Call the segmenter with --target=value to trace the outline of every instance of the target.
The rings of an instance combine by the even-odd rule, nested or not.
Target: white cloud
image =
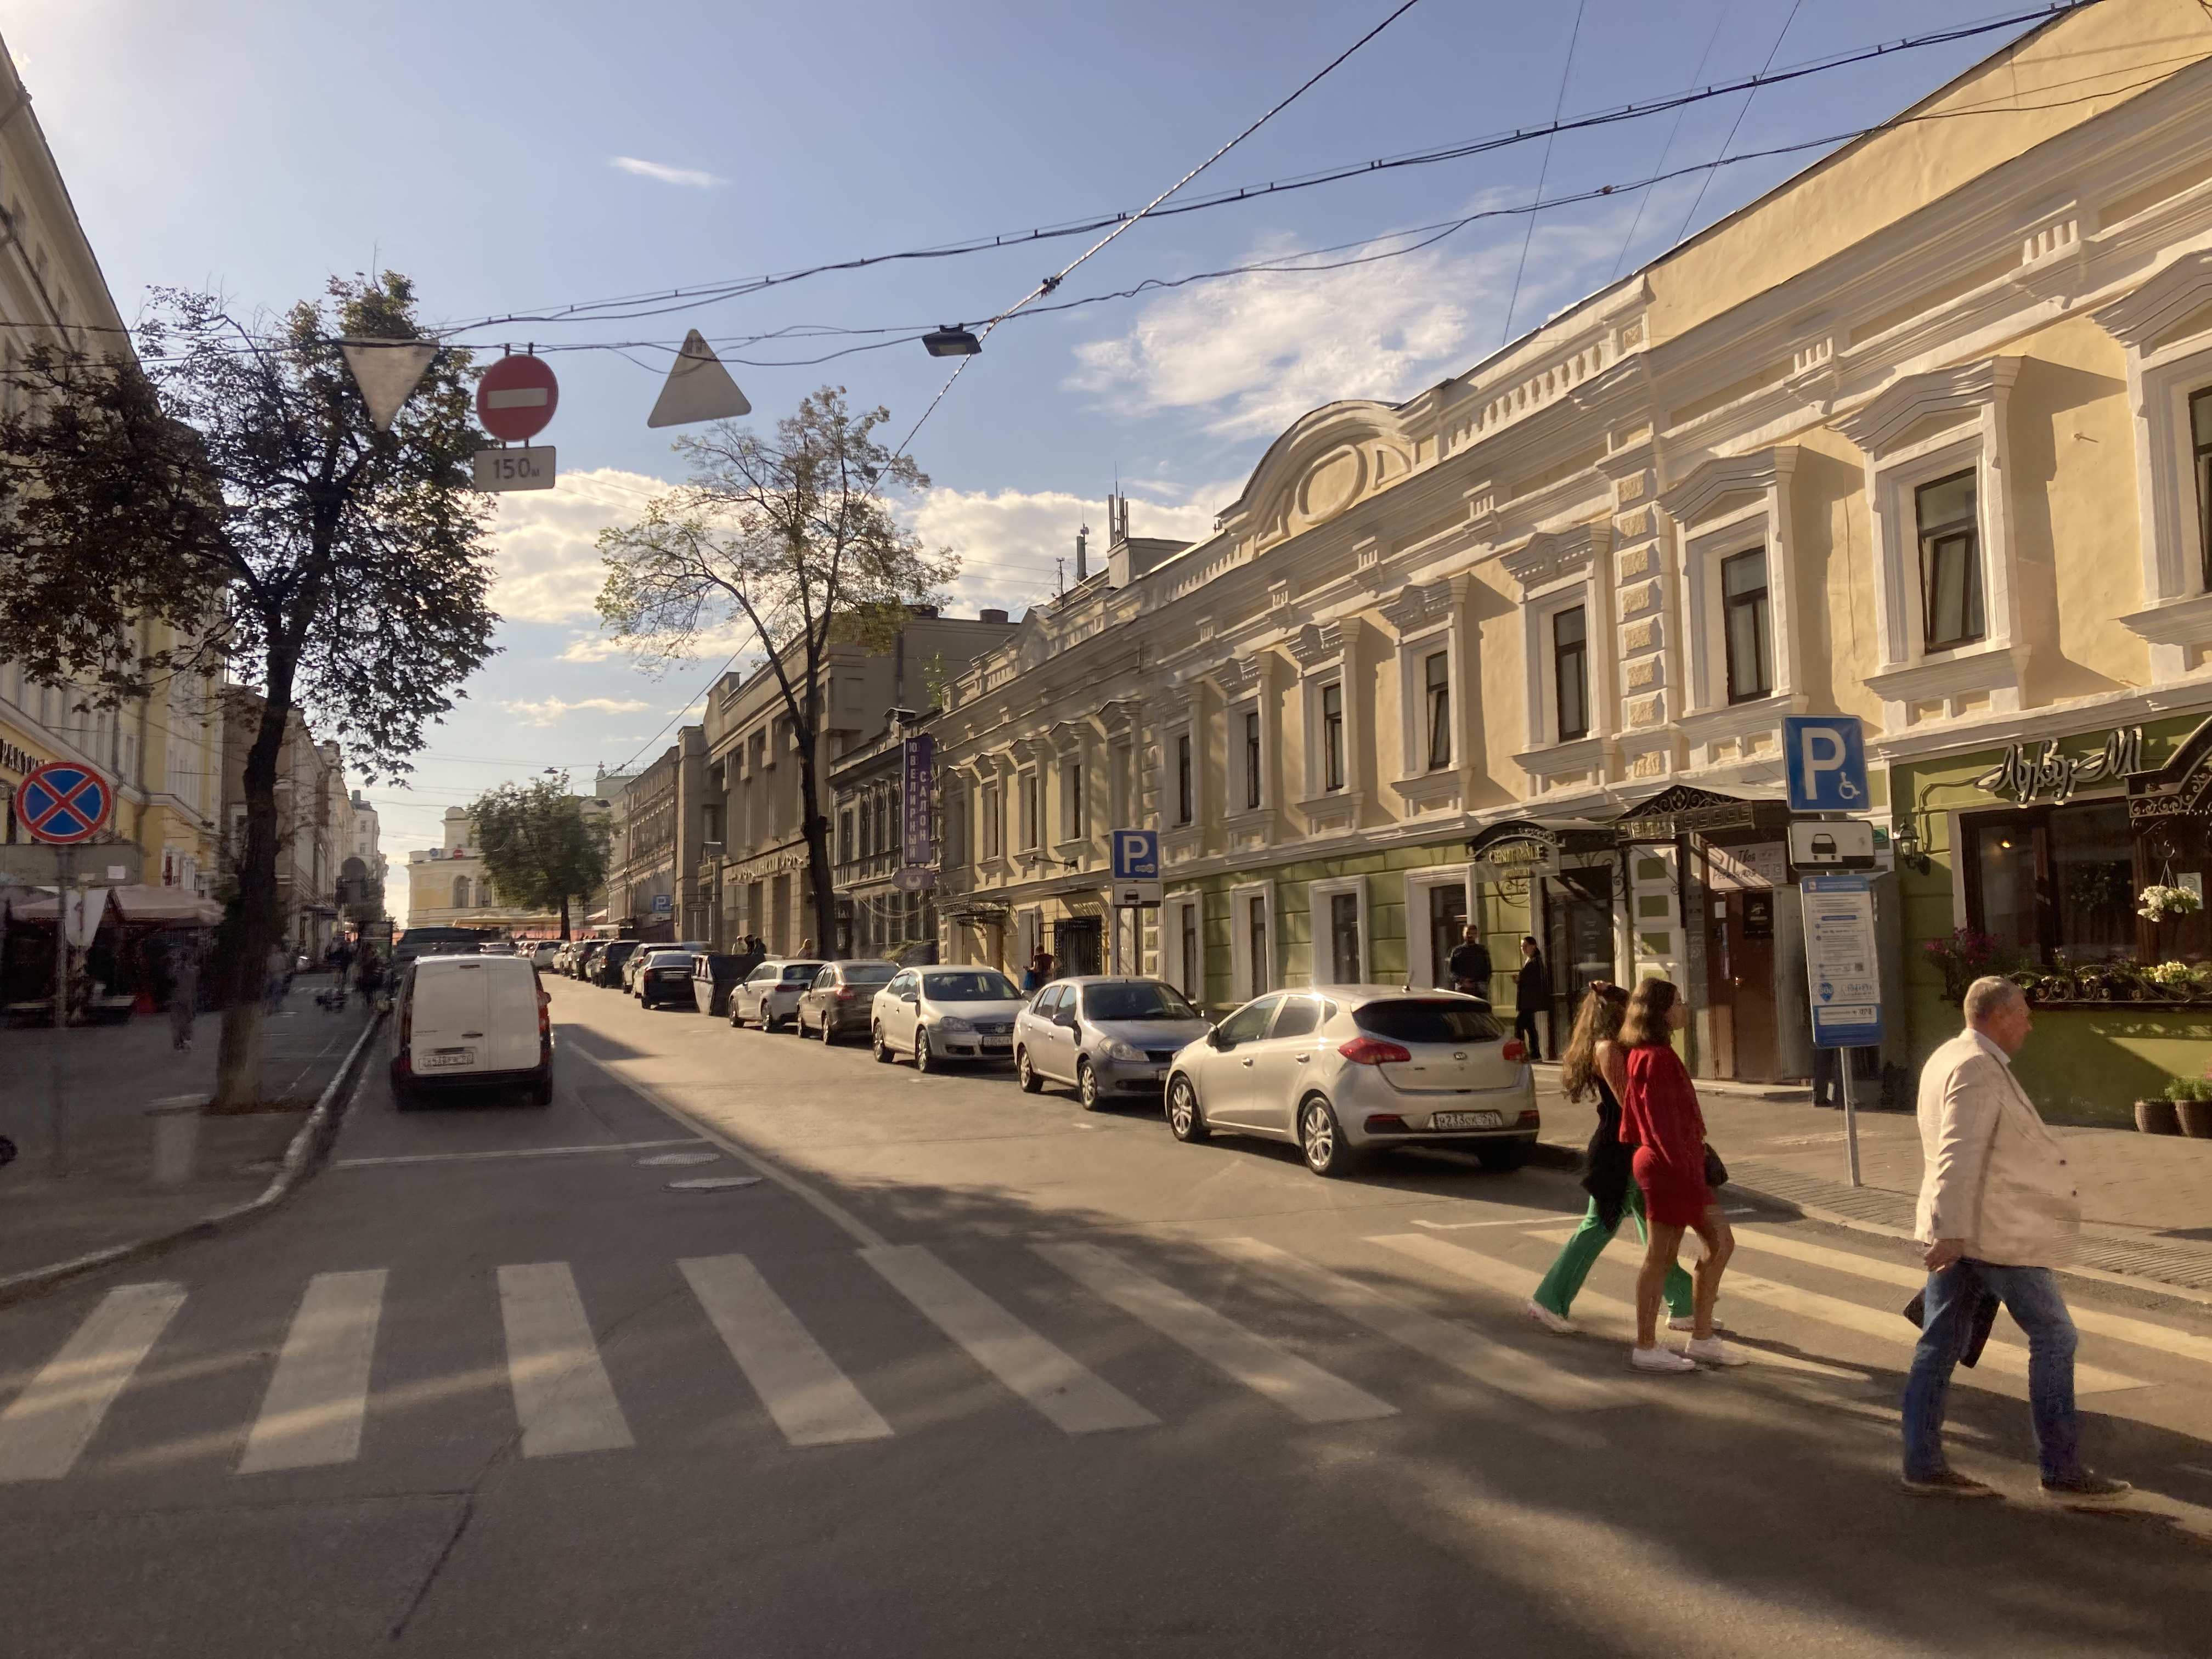
[[[609,165],[619,170],[662,183],[690,188],[707,189],[717,187],[728,181],[705,170],[678,167],[629,156],[618,155],[610,158]]]
[[[1063,573],[1054,562],[1063,559],[1065,580],[1075,580],[1074,538],[1080,526],[1090,526],[1090,569],[1094,573],[1104,568],[1108,540],[1105,501],[1056,491],[964,491],[942,487],[931,489],[906,516],[930,549],[948,548],[962,558],[962,572],[953,586],[956,601],[963,612],[988,606],[1004,607],[1014,615],[1052,595]],[[1237,493],[1233,487],[1216,501],[1211,494],[1181,501],[1133,503],[1131,525],[1133,534],[1195,539],[1211,532],[1213,513]]]
[[[629,714],[643,711],[653,706],[646,701],[638,699],[594,697],[569,701],[555,696],[536,701],[502,700],[501,706],[528,726],[550,726],[574,713]]]
[[[662,479],[617,469],[600,468],[564,474],[552,490],[503,493],[494,532],[498,570],[491,599],[495,609],[509,620],[556,623],[594,618],[593,604],[604,574],[595,540],[602,528],[640,517],[649,497],[672,487]]]

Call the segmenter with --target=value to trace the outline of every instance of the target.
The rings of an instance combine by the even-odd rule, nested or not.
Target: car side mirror
[[[1234,1045],[1224,1039],[1220,1028],[1216,1026],[1208,1028],[1205,1039],[1209,1047],[1218,1051],[1224,1050]]]
[[[1053,1023],[1056,1025],[1071,1030],[1077,1030],[1079,1026],[1078,1018],[1074,1013],[1066,1011],[1058,1011],[1053,1017]]]

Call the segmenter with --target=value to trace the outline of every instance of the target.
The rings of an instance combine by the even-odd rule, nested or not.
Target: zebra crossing
[[[1137,1244],[1059,1241],[962,1247],[988,1270],[1042,1264],[1060,1287],[1038,1301],[1071,1293],[1200,1361],[1206,1372],[1292,1425],[1381,1422],[1436,1400],[1401,1364],[1408,1352],[1434,1367],[1434,1380],[1473,1387],[1483,1406],[1594,1421],[1593,1413],[1665,1398],[1668,1384],[1622,1376],[1612,1343],[1567,1343],[1540,1334],[1512,1316],[1539,1277],[1530,1262],[1562,1230],[1534,1217],[1511,1236],[1379,1232],[1344,1247],[1367,1252],[1361,1264],[1327,1263],[1254,1237],[1203,1237],[1181,1267],[1139,1263]],[[313,1273],[301,1290],[250,1421],[229,1425],[238,1478],[355,1464],[375,1449],[378,1364],[394,1282],[379,1268]],[[787,1446],[817,1448],[896,1439],[897,1414],[867,1368],[847,1366],[814,1328],[758,1262],[735,1253],[673,1262],[671,1289],[734,1364],[730,1410],[757,1406]],[[1920,1279],[1907,1264],[1834,1249],[1775,1228],[1745,1227],[1723,1303],[1759,1365],[1864,1384],[1872,1366],[1900,1369],[1913,1334],[1897,1314],[1895,1291]],[[191,1297],[185,1285],[157,1280],[109,1289],[45,1360],[9,1351],[9,1326],[0,1322],[0,1366],[29,1369],[28,1378],[0,1410],[0,1484],[58,1481],[96,1462],[100,1437],[113,1407],[152,1369]],[[863,1247],[856,1261],[1020,1406],[1066,1437],[1153,1431],[1169,1419],[1072,1352],[932,1246]],[[641,1445],[571,1263],[501,1264],[490,1277],[516,1449],[526,1460],[627,1452]],[[2080,1391],[2116,1395],[2154,1386],[2157,1376],[2109,1368],[2107,1359],[2203,1383],[2212,1340],[2129,1316],[2082,1310],[2076,1319],[2100,1346],[2100,1364],[2079,1366]],[[1271,1297],[1319,1310],[1354,1341],[1376,1338],[1401,1357],[1389,1375],[1408,1380],[1403,1398],[1332,1370],[1261,1323]],[[1963,1385],[2021,1395],[2025,1354],[2000,1339]],[[1592,1286],[1577,1300],[1577,1320],[1607,1336],[1625,1338],[1632,1311],[1626,1301]],[[1187,1287],[1210,1260],[1243,1291],[1265,1286],[1256,1319],[1240,1292],[1236,1317]],[[1848,1279],[1866,1300],[1747,1269]],[[1625,1251],[1599,1267],[1620,1287],[1633,1264]],[[1788,1330],[1771,1347],[1759,1343],[1770,1314]]]

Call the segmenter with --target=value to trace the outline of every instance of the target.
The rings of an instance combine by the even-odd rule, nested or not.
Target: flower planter
[[[2137,1100],[2134,1104],[2135,1121],[2139,1132],[2152,1134],[2177,1135],[2182,1133],[2176,1103],[2167,1098]]]
[[[2174,1103],[2182,1133],[2189,1138],[2212,1139],[2212,1101],[2194,1100]]]

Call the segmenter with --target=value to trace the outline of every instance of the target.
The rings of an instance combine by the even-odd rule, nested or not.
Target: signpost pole
[[[1841,1103],[1845,1130],[1849,1183],[1854,1189],[1863,1186],[1853,1087],[1856,1048],[1839,1048]]]
[[[73,848],[66,844],[57,847],[58,887],[55,921],[51,1123],[52,1172],[58,1176],[66,1173],[65,1143],[65,1066],[64,1055],[69,976],[68,908],[73,860]]]

